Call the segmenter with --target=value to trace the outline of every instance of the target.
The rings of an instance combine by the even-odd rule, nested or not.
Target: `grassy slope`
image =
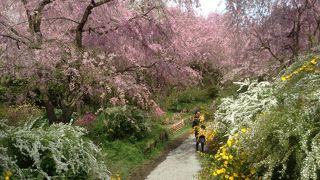
[[[167,148],[167,146],[187,132],[190,131],[190,125],[189,123],[183,128],[174,134],[170,134],[169,140],[170,141],[158,144],[156,148],[149,154],[145,155],[143,152],[144,147],[149,143],[158,138],[161,131],[166,130],[166,126],[160,125],[161,120],[155,126],[150,134],[145,138],[138,142],[134,143],[127,141],[112,141],[114,142],[104,141],[102,144],[102,149],[107,155],[108,162],[110,171],[115,175],[119,174],[122,179],[126,179],[131,173],[140,168],[145,164],[151,163],[155,162],[151,162],[160,158],[158,157],[162,155]],[[163,107],[167,109],[166,115],[161,119],[171,118],[179,113],[181,118],[188,118],[193,116],[193,110],[198,108],[203,109],[208,109],[212,102],[212,98],[210,96],[207,89],[193,88],[195,89],[190,89],[180,92],[171,94],[167,98],[163,99],[161,103]],[[186,112],[179,112],[183,110]]]

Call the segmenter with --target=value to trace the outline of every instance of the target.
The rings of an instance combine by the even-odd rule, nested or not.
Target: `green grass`
[[[138,168],[139,166],[148,162],[162,153],[166,146],[166,145],[180,136],[190,130],[190,125],[187,125],[183,128],[173,134],[169,134],[169,141],[159,142],[156,147],[152,149],[151,153],[144,154],[143,149],[150,143],[154,142],[154,140],[159,138],[159,134],[165,130],[166,130],[164,126],[159,125],[155,125],[152,130],[152,132],[148,134],[148,136],[137,142],[133,143],[129,141],[123,140],[110,141],[106,140],[101,142],[101,147],[107,158],[108,169],[112,172],[113,176],[120,175],[121,179],[126,179],[134,169]]]
[[[100,144],[103,151],[106,154],[108,166],[113,175],[119,174],[122,179],[124,179],[129,176],[130,172],[135,168],[146,161],[160,153],[162,149],[163,149],[167,142],[159,142],[156,147],[157,148],[152,149],[151,153],[145,153],[143,152],[146,146],[151,143],[158,139],[161,132],[166,131],[165,127],[158,124],[155,124],[152,129],[152,130],[147,136],[140,140],[136,142],[132,142],[128,140],[120,140],[110,141],[106,139],[92,139]]]

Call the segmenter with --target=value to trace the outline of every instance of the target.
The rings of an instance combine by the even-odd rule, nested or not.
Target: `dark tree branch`
[[[31,48],[36,49],[40,48],[43,39],[41,31],[42,13],[46,5],[47,5],[53,2],[55,0],[44,0],[40,1],[36,8],[34,9],[32,13],[30,13],[30,11],[27,6],[28,3],[27,0],[21,0],[25,8],[27,17],[28,17],[29,29],[30,32],[33,38],[33,39],[29,46]]]
[[[1,38],[2,37],[8,38],[17,42],[19,42],[23,44],[27,45],[27,43],[23,41],[22,40],[17,38],[10,35],[4,34],[0,34]]]
[[[55,17],[53,18],[44,19],[43,21],[59,20],[64,20],[69,21],[76,24],[78,24],[80,23],[72,19],[65,17]]]
[[[78,48],[82,48],[83,47],[82,38],[84,30],[84,27],[88,20],[90,15],[91,14],[93,9],[102,5],[109,2],[114,1],[112,0],[101,0],[97,2],[96,2],[93,0],[91,0],[91,2],[86,8],[83,15],[82,16],[80,21],[76,28],[76,34],[75,41],[76,45]]]
[[[167,60],[163,61],[157,61],[149,65],[145,65],[143,66],[137,65],[126,67],[125,69],[117,70],[115,73],[115,74],[129,72],[136,71],[138,69],[149,69],[154,67],[159,63],[168,62],[172,62],[172,60]]]

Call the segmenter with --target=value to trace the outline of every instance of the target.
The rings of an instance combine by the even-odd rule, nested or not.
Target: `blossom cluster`
[[[240,85],[239,92],[246,88],[246,91],[242,93],[239,93],[237,97],[231,97],[223,98],[221,104],[219,105],[215,114],[215,119],[218,123],[216,128],[221,129],[227,133],[232,134],[241,129],[241,127],[247,127],[252,121],[256,114],[269,109],[273,107],[277,104],[277,99],[272,95],[274,90],[272,83],[265,81],[260,82],[247,80],[243,82],[236,82],[236,84]]]
[[[316,68],[316,66],[318,63],[319,59],[317,57],[313,57],[312,59],[311,57],[311,60],[299,68],[297,69],[293,72],[287,75],[281,77],[281,80],[284,81],[289,80],[294,76],[300,73],[305,72],[316,72],[320,71]]]
[[[249,165],[247,162],[247,157],[246,153],[242,152],[240,152],[236,149],[238,149],[239,133],[235,133],[234,135],[230,136],[226,143],[223,146],[222,145],[214,156],[212,154],[210,157],[214,163],[210,170],[211,171],[210,175],[221,179],[226,179],[230,180],[239,179],[243,179],[247,180],[251,179],[255,176],[256,172],[255,168],[249,167]],[[240,135],[244,135],[247,133],[248,129],[244,128],[242,128],[240,132]]]

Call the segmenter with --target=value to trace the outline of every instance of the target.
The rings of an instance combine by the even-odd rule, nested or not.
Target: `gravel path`
[[[195,176],[197,173],[201,168],[200,164],[196,156],[195,145],[195,140],[193,135],[190,135],[179,147],[171,151],[170,152],[165,160],[158,165],[147,177],[146,180],[191,180],[196,179]]]

